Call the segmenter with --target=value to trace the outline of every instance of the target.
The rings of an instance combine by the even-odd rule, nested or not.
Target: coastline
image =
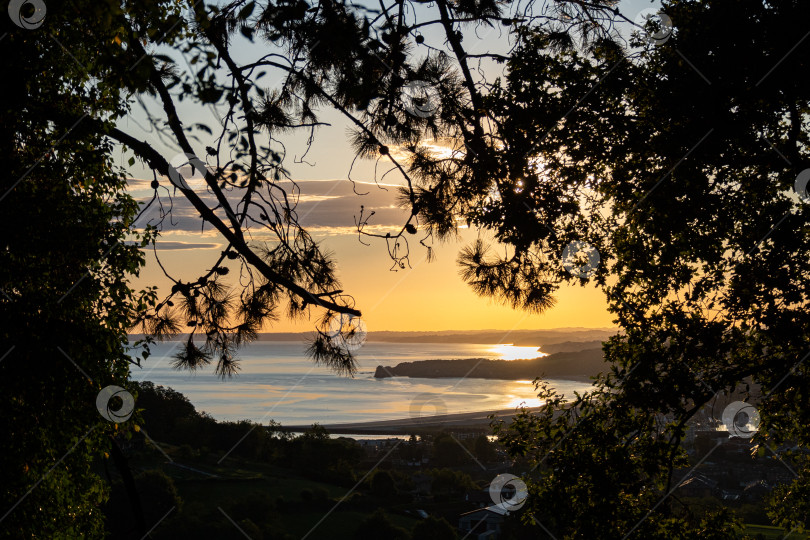
[[[471,372],[465,361],[475,364],[491,350],[490,346],[439,344],[420,345],[368,342],[361,351],[366,355],[357,377],[343,377],[303,360],[301,344],[293,342],[256,342],[239,352],[243,371],[231,379],[222,380],[208,370],[194,373],[175,370],[169,360],[175,351],[173,342],[156,344],[150,357],[133,376],[133,380],[146,380],[182,393],[196,408],[221,421],[237,422],[247,420],[262,424],[269,418],[283,425],[298,428],[290,431],[303,432],[316,422],[341,433],[368,433],[385,435],[396,431],[407,433],[434,428],[426,419],[415,424],[410,416],[466,412],[467,416],[451,418],[449,427],[482,431],[488,428],[487,413],[496,412],[500,418],[513,415],[517,406],[525,402],[527,406],[539,405],[533,379],[544,372],[554,388],[570,400],[576,392],[586,391],[593,386],[586,369],[577,369],[574,362],[567,362],[569,369],[549,369],[555,366],[544,365],[503,379],[476,377],[487,373],[477,371],[492,363],[484,362]],[[446,378],[398,376],[394,378],[374,378],[377,364],[394,365],[426,358],[452,358],[462,356],[459,376]],[[509,360],[504,367],[519,366],[523,362]],[[471,412],[479,412],[477,420],[469,417]],[[553,359],[545,356],[546,365]],[[414,409],[424,403],[420,410]]]
[[[489,416],[494,415],[495,419],[511,423],[512,418],[519,413],[521,409],[502,409],[495,411],[484,411],[415,417],[364,422],[329,424],[321,425],[325,430],[331,434],[386,435],[414,435],[423,433],[450,430],[457,432],[478,432],[489,430],[491,420]],[[289,425],[280,427],[282,431],[299,433],[311,429],[312,425]],[[532,412],[538,411],[541,407],[528,407],[524,410]]]
[[[497,360],[482,358],[472,358],[448,360],[419,360],[400,363],[394,366],[378,365],[374,374],[377,379],[400,377],[435,379],[444,378],[471,378],[505,380],[533,380],[539,377],[545,379],[559,379],[586,382],[608,367],[605,363],[601,347],[574,351],[558,352],[537,358],[516,360]]]

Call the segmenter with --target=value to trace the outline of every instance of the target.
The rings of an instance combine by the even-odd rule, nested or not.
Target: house
[[[359,439],[357,442],[365,452],[366,455],[370,457],[374,457],[386,451],[399,442],[399,439],[392,439]]]
[[[497,539],[500,535],[504,518],[507,513],[502,506],[494,505],[492,506],[470,511],[459,516],[459,529],[465,536],[471,540],[492,540]]]
[[[707,497],[711,496],[718,485],[718,481],[700,474],[696,474],[687,478],[680,483],[677,488],[680,495],[684,497]]]

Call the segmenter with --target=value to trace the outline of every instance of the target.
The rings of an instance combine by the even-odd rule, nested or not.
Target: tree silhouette
[[[360,312],[340,288],[332,261],[298,223],[296,204],[300,193],[283,182],[290,179],[277,135],[302,130],[311,133],[320,125],[318,111],[336,108],[356,128],[355,141],[362,156],[378,158],[400,173],[408,186],[405,197],[412,211],[401,232],[382,237],[397,265],[408,263],[408,236],[421,231],[426,247],[435,230],[442,236],[452,230],[427,214],[439,215],[422,188],[414,184],[419,167],[406,166],[391,153],[394,143],[405,147],[418,161],[424,153],[417,142],[427,135],[458,134],[484,157],[487,138],[481,88],[472,66],[495,54],[468,55],[462,43],[461,25],[541,25],[546,20],[563,17],[572,28],[589,29],[605,3],[573,2],[570,13],[560,14],[557,2],[535,10],[529,5],[510,9],[491,1],[457,3],[442,0],[428,10],[403,2],[385,2],[379,8],[336,2],[253,2],[240,0],[220,6],[201,2],[64,1],[43,6],[10,4],[10,18],[4,18],[0,48],[7,60],[9,98],[3,102],[3,155],[7,164],[0,204],[3,204],[3,344],[10,344],[0,365],[8,391],[4,393],[6,432],[15,441],[8,464],[3,530],[14,537],[23,525],[37,522],[26,534],[100,536],[100,521],[89,508],[106,497],[101,485],[88,469],[109,445],[105,429],[113,429],[97,417],[92,405],[102,385],[125,384],[130,364],[126,330],[139,328],[151,339],[191,331],[185,348],[177,357],[177,367],[199,369],[216,359],[216,371],[225,378],[237,370],[236,349],[283,312],[286,317],[320,314],[318,337],[310,352],[319,361],[342,373],[354,373],[351,345]],[[195,280],[174,278],[172,288],[159,302],[153,289],[136,294],[127,282],[144,260],[138,249],[155,237],[170,217],[171,197],[187,199],[206,226],[213,228],[229,245]],[[122,148],[153,172],[153,197],[144,212],[158,207],[160,219],[139,237],[133,226],[137,206],[125,193],[126,175],[112,164]],[[438,90],[441,104],[437,117],[424,116],[432,102],[417,96],[406,104],[401,96],[421,80]],[[160,148],[129,132],[126,121],[138,110],[152,127]],[[182,100],[218,110],[218,127],[195,122],[193,114],[185,116]],[[448,54],[426,44],[420,29],[433,26],[443,29],[449,48]],[[237,59],[233,45],[238,38],[252,40],[259,59],[245,63]],[[367,239],[372,216],[361,212],[357,230]],[[262,76],[270,70],[281,75],[275,88],[263,87]],[[469,176],[480,164],[472,158],[456,165]],[[224,277],[238,267],[237,286]],[[107,427],[85,434],[96,421]]]
[[[351,127],[357,157],[376,160],[402,179],[401,203],[410,215],[396,234],[373,233],[374,216],[360,207],[356,229],[362,239],[384,243],[396,268],[407,267],[413,237],[431,254],[432,241],[455,235],[460,222],[484,230],[500,247],[478,240],[460,253],[462,275],[475,291],[536,313],[548,309],[561,282],[593,284],[602,288],[622,331],[604,349],[613,369],[560,415],[561,398],[541,386],[548,407],[537,416],[524,415],[502,439],[516,453],[528,454],[543,474],[534,480],[526,519],[541,515],[561,537],[634,535],[651,539],[713,528],[721,535],[732,529],[726,515],[673,516],[669,493],[674,468],[687,462],[680,444],[688,421],[720,392],[746,384],[761,396],[759,443],[807,443],[807,348],[807,95],[801,80],[807,58],[803,27],[809,9],[798,2],[665,1],[664,10],[676,28],[651,21],[627,44],[620,35],[635,22],[612,1],[528,2],[381,2],[378,7],[331,1],[232,2],[218,7],[198,2],[103,2],[63,1],[37,29],[10,23],[1,44],[14,76],[4,113],[4,155],[8,157],[3,231],[24,230],[20,238],[8,233],[2,268],[5,341],[29,339],[31,361],[2,362],[14,389],[9,395],[9,433],[19,434],[26,456],[14,462],[10,504],[59,457],[54,441],[78,439],[89,413],[75,397],[91,403],[98,382],[127,377],[125,328],[133,322],[152,339],[190,332],[176,366],[196,370],[216,360],[216,372],[225,378],[237,370],[236,350],[277,317],[318,317],[311,356],[341,373],[355,373],[353,346],[361,312],[337,281],[335,265],[301,225],[296,210],[300,192],[288,171],[280,135],[302,131],[314,136],[325,109],[337,110]],[[173,288],[157,302],[154,291],[135,295],[124,278],[143,263],[136,246],[120,243],[129,234],[136,210],[110,160],[115,142],[154,173],[152,206],[159,208],[158,230],[164,229],[173,197],[182,197],[228,245],[194,280],[171,277]],[[66,382],[37,404],[39,373],[67,382],[73,366],[51,358],[46,369],[31,370],[49,341],[63,346],[94,382],[93,389]],[[48,477],[56,493],[75,496],[76,511],[45,505],[55,517],[38,534],[51,535],[69,515],[87,516],[90,496],[59,471]],[[787,490],[773,514],[788,526],[800,522],[808,468],[802,464],[794,491]],[[461,29],[488,27],[508,31],[512,48],[473,51]],[[121,122],[139,106],[162,146],[141,140]],[[216,127],[196,122],[180,105],[184,99],[216,111]],[[233,45],[245,38],[259,54],[242,62]],[[57,429],[53,409],[69,412],[76,425]],[[421,31],[439,28],[443,48],[429,45]],[[80,527],[94,534],[99,524],[89,517]],[[31,416],[37,428],[20,429],[19,420]],[[268,88],[261,80],[272,71],[278,83]]]
[[[396,540],[406,540],[411,537],[406,530],[393,524],[387,514],[381,508],[360,523],[354,537],[358,539],[367,538],[390,538]]]
[[[424,540],[435,540],[446,539],[451,540],[458,537],[455,528],[448,523],[444,518],[437,518],[431,516],[419,522],[414,528],[412,532],[412,537]]]
[[[808,439],[802,396],[807,393],[808,316],[808,208],[800,181],[808,159],[806,114],[810,97],[794,76],[805,68],[808,56],[798,21],[808,15],[807,6],[794,2],[672,2],[664,2],[663,9],[675,26],[665,43],[650,42],[649,35],[661,35],[653,23],[626,48],[610,40],[582,49],[549,32],[528,32],[510,61],[510,75],[488,97],[502,128],[504,152],[513,147],[534,159],[528,179],[494,203],[493,219],[486,223],[500,241],[514,245],[516,257],[536,249],[558,260],[567,242],[584,242],[598,250],[600,263],[583,275],[591,260],[581,258],[574,267],[558,263],[558,276],[601,286],[621,331],[604,346],[612,371],[598,378],[595,391],[579,397],[559,416],[550,411],[563,405],[556,393],[540,386],[548,408],[537,416],[527,415],[503,436],[515,453],[528,456],[538,474],[529,499],[532,512],[559,538],[610,537],[669,538],[676,534],[732,534],[734,522],[728,515],[689,510],[686,517],[674,516],[682,507],[672,496],[674,469],[689,465],[681,443],[688,424],[699,412],[719,408],[712,415],[719,420],[727,394],[737,389],[758,408],[761,421],[755,441],[765,453],[786,442],[804,447]],[[806,498],[806,459],[778,452],[799,476],[774,502],[774,515],[789,529],[806,520],[798,502]],[[462,258],[473,286],[492,295],[513,285],[475,248]],[[546,81],[543,85],[526,86],[528,80]]]
[[[134,136],[121,122],[112,127],[91,110],[68,111],[55,107],[42,111],[50,121],[88,133],[102,134],[125,148],[154,173],[152,205],[160,209],[157,228],[161,230],[172,206],[167,199],[179,193],[227,243],[227,247],[196,280],[173,278],[173,289],[152,309],[142,310],[136,322],[147,335],[162,338],[188,330],[187,344],[177,356],[177,367],[197,369],[216,359],[216,372],[225,378],[237,370],[236,350],[283,311],[290,318],[318,313],[318,333],[310,352],[314,359],[348,375],[356,369],[351,345],[360,312],[338,283],[333,262],[299,224],[296,209],[300,191],[285,169],[285,151],[277,136],[302,130],[314,135],[322,109],[337,110],[351,127],[359,157],[378,159],[404,178],[403,202],[412,212],[398,233],[381,235],[368,230],[374,216],[361,210],[357,220],[360,237],[384,240],[397,268],[408,263],[409,236],[417,233],[430,254],[431,239],[455,231],[454,212],[476,207],[482,198],[476,193],[501,172],[483,101],[489,85],[476,74],[483,61],[502,61],[506,56],[489,51],[473,55],[464,49],[462,26],[504,27],[512,31],[560,22],[559,32],[572,32],[586,40],[602,30],[595,21],[611,22],[612,2],[556,2],[509,6],[490,1],[453,3],[442,0],[430,8],[395,1],[371,7],[334,1],[313,3],[286,1],[278,3],[240,0],[219,6],[198,2],[157,4],[148,8],[127,2],[103,15],[106,31],[75,33],[75,45],[98,53],[85,67],[89,80],[122,97],[113,120],[139,107],[162,145],[177,149],[180,160],[169,157],[163,148]],[[503,265],[500,271],[510,275],[516,286],[502,292],[517,303],[540,309],[550,306],[549,287],[541,283],[540,274]],[[428,156],[421,142],[427,137],[454,140],[453,147],[472,151],[439,161]],[[214,110],[219,126],[209,126],[184,116],[183,99]],[[429,46],[420,32],[429,26],[442,29],[448,52]],[[249,39],[259,59],[241,63],[234,51],[235,41]],[[279,84],[265,88],[261,79],[272,72]],[[222,277],[238,268],[238,286]],[[409,154],[405,161],[393,155],[394,145]],[[464,190],[448,189],[455,182],[471,184]]]
[[[4,10],[0,43],[6,74],[4,99],[0,112],[0,149],[4,171],[0,183],[0,226],[3,234],[0,255],[0,391],[3,465],[0,474],[4,487],[0,500],[0,536],[6,538],[103,537],[104,531],[99,506],[109,492],[96,467],[111,450],[110,436],[125,437],[129,429],[104,420],[95,406],[100,389],[112,385],[126,386],[129,364],[127,331],[136,312],[147,308],[154,294],[131,290],[130,277],[137,274],[145,259],[139,249],[152,237],[149,231],[142,237],[129,229],[137,214],[137,204],[126,192],[126,176],[112,162],[113,145],[100,133],[89,133],[55,123],[46,110],[55,109],[72,118],[92,111],[101,127],[120,111],[118,98],[109,87],[90,85],[83,64],[94,61],[92,51],[75,47],[74,59],[66,58],[63,46],[72,47],[83,37],[74,32],[48,34],[15,26]],[[104,32],[104,6],[82,1],[83,33]],[[47,21],[56,28],[67,28],[77,21],[77,14],[52,8]]]

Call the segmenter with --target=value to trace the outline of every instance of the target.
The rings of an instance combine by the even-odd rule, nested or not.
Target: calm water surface
[[[535,347],[515,347],[508,345],[366,343],[357,353],[359,369],[354,378],[338,376],[325,367],[316,366],[305,355],[306,344],[299,342],[256,342],[239,351],[241,371],[233,379],[220,380],[213,372],[213,365],[195,374],[171,368],[172,355],[177,352],[178,342],[158,344],[152,347],[152,356],[132,371],[132,379],[168,386],[184,394],[197,408],[220,420],[249,420],[265,423],[271,419],[284,424],[338,423],[407,418],[416,410],[421,415],[483,411],[516,407],[523,403],[529,406],[539,405],[532,382],[476,379],[415,379],[400,377],[376,380],[373,376],[377,365],[393,366],[400,362],[431,359],[487,358],[502,359],[532,358],[539,355]],[[574,391],[588,390],[590,384],[574,381],[555,380],[552,386],[572,399]]]

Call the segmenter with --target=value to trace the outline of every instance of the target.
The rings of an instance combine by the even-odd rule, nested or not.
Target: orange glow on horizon
[[[462,230],[458,241],[435,245],[436,259],[428,264],[421,248],[413,248],[409,269],[390,271],[391,263],[383,244],[362,245],[355,235],[342,234],[319,238],[322,247],[335,253],[342,289],[353,296],[356,307],[361,310],[369,332],[385,331],[504,330],[503,343],[510,343],[508,331],[547,329],[568,327],[591,328],[614,327],[602,293],[595,287],[567,285],[560,288],[555,295],[557,304],[543,314],[529,314],[478,296],[460,279],[455,261],[460,249],[475,237],[475,231]],[[222,248],[210,249],[168,250],[161,252],[161,260],[171,274],[184,279],[196,279],[200,272],[211,267]],[[170,283],[158,266],[150,249],[147,253],[147,265],[133,285],[139,288],[157,284],[160,296],[168,290]],[[264,332],[310,332],[321,314],[313,310],[311,320],[288,321],[280,308],[280,318],[273,325],[263,328]],[[534,348],[502,345],[499,351],[504,359],[535,358],[543,355]],[[217,237],[184,235],[175,239],[191,242],[220,242]]]

